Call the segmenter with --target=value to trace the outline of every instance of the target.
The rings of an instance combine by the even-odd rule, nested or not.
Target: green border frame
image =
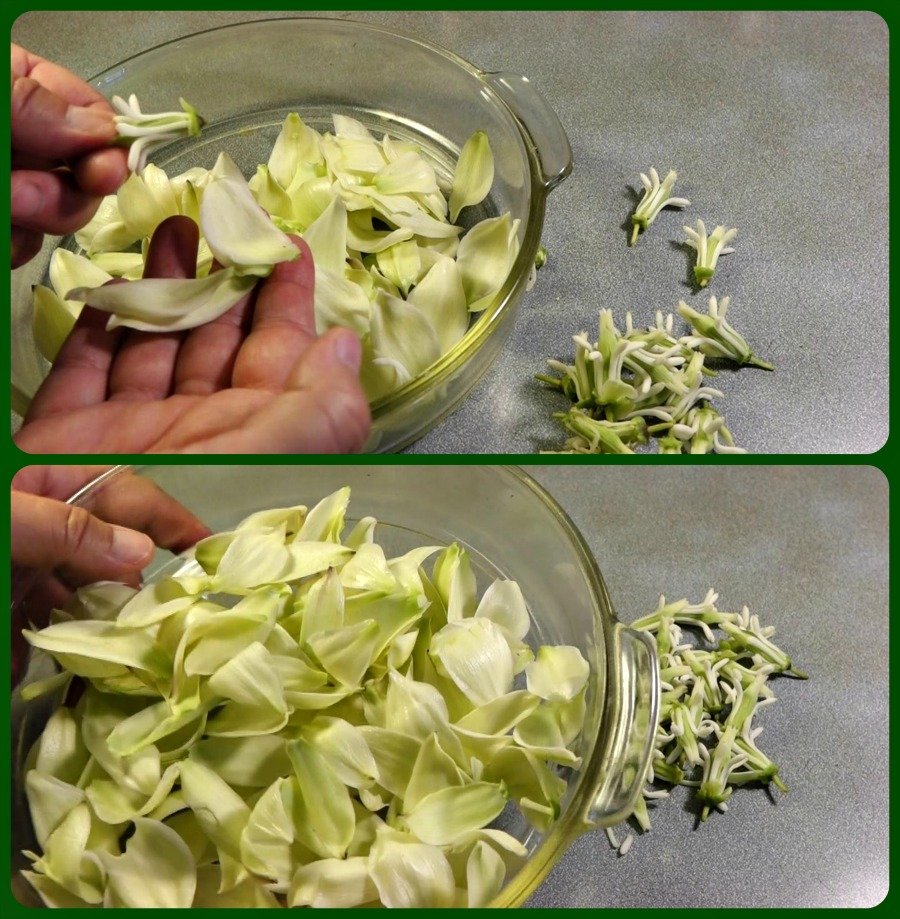
[[[878,452],[866,455],[765,455],[681,457],[655,455],[586,457],[526,454],[350,456],[340,457],[296,456],[290,460],[298,465],[329,464],[478,464],[557,465],[648,464],[787,465],[843,465],[876,466],[885,476],[889,485],[889,512],[897,506],[891,475],[900,478],[897,437],[892,434],[896,414],[895,399],[891,397],[888,440]],[[460,11],[503,10],[560,11],[611,10],[668,11],[701,10],[724,12],[722,5],[707,1],[680,7],[666,2],[630,4],[562,3],[495,2],[482,5],[420,3],[391,3],[390,10],[447,10]],[[896,8],[885,3],[855,6],[851,4],[818,2],[728,4],[727,11],[869,11],[881,16],[890,31],[900,17]],[[6,480],[37,458],[44,464],[77,464],[86,461],[83,455],[59,454],[33,458],[16,448],[8,434],[0,445],[0,460]],[[162,1],[154,4],[90,3],[78,8],[101,12],[105,9],[192,10],[246,9],[250,4],[230,0],[214,5],[192,5]],[[211,465],[243,463],[258,465],[285,464],[287,457],[231,455],[207,456],[190,455],[171,457],[172,464],[202,464]],[[272,12],[301,12],[305,10],[369,10],[374,4],[351,1],[336,7],[325,4],[271,4]],[[73,9],[71,3],[42,3],[35,7],[21,7],[15,1],[0,13],[9,28],[23,12]],[[11,759],[9,721],[6,717],[0,724],[0,749],[4,752],[0,772],[5,790],[8,786]],[[14,900],[9,887],[5,886],[0,896],[4,916],[22,916],[31,911]],[[893,69],[889,63],[889,146],[896,135]],[[872,910],[879,915],[889,915],[897,905],[897,896],[890,886],[886,898]],[[145,456],[90,456],[91,463],[141,462]],[[0,864],[9,865],[10,833],[4,830],[0,835]],[[0,794],[0,811],[4,827],[9,825],[10,805],[7,791]],[[0,654],[6,662],[10,646],[9,631],[0,629]],[[0,151],[0,171],[7,174],[11,165],[8,143]],[[9,530],[5,525],[0,532],[0,553],[9,558]],[[4,564],[0,577],[4,599],[10,596],[9,570]],[[900,361],[893,348],[888,368],[891,380],[890,393],[894,396],[893,374]],[[9,378],[9,347],[1,347],[2,377]],[[669,914],[686,919],[696,913],[714,910],[671,909]],[[4,220],[0,226],[4,251],[9,251],[9,225]],[[893,200],[898,180],[892,173],[889,179],[889,196]],[[730,909],[714,911],[721,916],[739,916],[744,910]],[[893,319],[897,308],[889,289],[889,319]],[[8,101],[2,98],[4,122],[9,125]],[[889,782],[893,793],[900,785],[900,774]],[[4,184],[0,193],[9,207],[8,186]],[[9,500],[4,489],[5,520],[9,514]],[[889,885],[894,876],[894,860],[890,857]],[[827,914],[826,908],[802,911]],[[891,215],[890,229],[900,222]],[[791,913],[799,909],[781,909],[774,912]],[[658,913],[656,909],[648,908],[637,912]],[[897,676],[891,678],[891,691],[897,683]],[[897,638],[892,632],[890,643],[892,649]],[[167,462],[166,457],[154,457],[156,461]],[[571,910],[549,910],[566,914]]]

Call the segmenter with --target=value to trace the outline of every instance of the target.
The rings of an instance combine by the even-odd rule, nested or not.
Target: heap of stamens
[[[610,309],[601,309],[597,340],[591,343],[585,331],[572,337],[576,346],[575,363],[571,365],[553,359],[547,363],[559,376],[539,375],[538,379],[562,391],[575,403],[568,411],[554,414],[571,435],[561,453],[633,453],[636,446],[648,443],[650,436],[658,438],[660,453],[744,453],[736,446],[723,418],[709,402],[723,392],[705,384],[704,377],[715,375],[705,364],[707,355],[737,364],[772,369],[770,365],[756,358],[745,339],[724,320],[730,298],[710,298],[708,315],[700,314],[681,302],[677,313],[691,325],[691,334],[674,338],[674,315],[657,312],[655,325],[641,331],[635,328],[629,311],[624,333],[615,326]]]
[[[682,785],[694,788],[702,822],[713,809],[726,812],[735,787],[751,784],[773,785],[785,793],[788,789],[779,776],[779,768],[756,744],[763,727],[753,725],[757,711],[777,701],[768,681],[779,674],[806,680],[806,674],[793,667],[791,659],[770,640],[775,628],[763,626],[745,605],[740,613],[721,612],[716,606],[718,594],[711,589],[700,603],[690,605],[686,599],[669,604],[663,595],[656,610],[633,623],[631,627],[650,633],[656,642],[660,675],[660,709],[654,751],[644,792],[631,815],[643,832],[651,828],[647,802],[669,796],[668,786]],[[611,831],[610,840],[622,855],[628,850],[630,836],[620,845]],[[686,640],[685,628],[699,633],[695,642]]]

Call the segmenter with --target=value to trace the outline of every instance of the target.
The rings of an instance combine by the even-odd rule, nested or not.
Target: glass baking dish
[[[491,306],[478,316],[459,343],[417,378],[372,405],[373,425],[368,451],[396,451],[416,440],[453,410],[485,373],[505,343],[530,277],[541,238],[547,195],[572,169],[572,156],[566,133],[549,104],[523,75],[482,71],[451,52],[419,39],[360,22],[305,18],[291,18],[242,23],[190,35],[138,54],[98,75],[91,83],[107,96],[137,94],[145,111],[169,110],[180,96],[189,100],[208,121],[201,137],[175,142],[158,150],[152,160],[173,175],[193,166],[212,167],[220,151],[227,151],[248,177],[267,159],[285,116],[294,111],[320,131],[330,126],[332,113],[349,114],[377,133],[387,132],[419,143],[433,156],[439,176],[450,178],[461,146],[477,130],[487,131],[495,158],[495,182],[487,200],[472,212],[470,222],[508,211],[520,221],[520,251],[510,275]],[[22,413],[50,367],[35,347],[31,326],[31,286],[44,278],[53,249],[60,244],[78,251],[74,238],[48,240],[38,258],[12,274],[12,376],[14,409]]]

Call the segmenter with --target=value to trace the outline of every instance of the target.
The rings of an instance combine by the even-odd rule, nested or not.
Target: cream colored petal
[[[479,130],[468,139],[461,150],[454,174],[451,194],[449,200],[449,215],[451,223],[455,223],[462,208],[480,203],[488,193],[493,182],[494,174],[494,161],[487,134]]]

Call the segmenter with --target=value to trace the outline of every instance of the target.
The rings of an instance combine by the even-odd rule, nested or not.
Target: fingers
[[[76,106],[104,108],[110,110],[109,104],[99,92],[67,69],[44,59],[11,42],[11,78],[30,77],[64,100]]]
[[[267,389],[277,391],[284,387],[295,363],[315,339],[314,296],[315,271],[312,255],[307,245],[298,237],[290,237],[301,254],[295,261],[279,263],[258,290],[251,333],[242,347],[235,363],[233,381],[234,387]]]
[[[283,423],[273,425],[271,452],[304,452],[341,453],[356,452],[362,449],[369,434],[371,419],[369,405],[358,378],[361,355],[360,341],[354,333],[345,329],[332,329],[310,347],[299,360],[291,372],[288,385],[292,398],[292,411],[283,414]]]
[[[109,391],[111,400],[148,401],[166,398],[171,392],[176,361],[183,338],[183,333],[146,333],[127,330],[124,336],[109,376]],[[195,276],[199,236],[197,224],[187,217],[173,216],[162,222],[153,234],[148,252],[143,277],[148,278],[191,278]]]
[[[70,165],[77,184],[85,193],[96,196],[105,196],[113,193],[128,179],[127,152],[124,148],[106,148],[86,154]]]
[[[26,263],[38,254],[43,244],[43,233],[14,226],[11,229],[11,267],[15,269]]]
[[[189,331],[180,349],[175,371],[174,390],[178,395],[205,396],[230,387],[232,383],[235,361],[247,334],[253,315],[253,291],[214,321]]]
[[[179,552],[186,550],[211,533],[202,521],[150,479],[132,471],[115,476],[101,489],[91,505],[92,513],[102,520],[147,534],[157,546]]]
[[[13,565],[42,570],[64,569],[69,583],[89,583],[99,580],[118,580],[135,574],[151,560],[154,550],[153,540],[145,534],[101,521],[84,509],[68,505],[56,500],[18,492],[11,492],[11,552]]]
[[[34,78],[25,76],[12,79],[10,120],[12,148],[19,153],[59,160],[75,157],[109,145],[116,139],[117,134],[113,119],[113,113],[108,104],[85,103],[88,97],[84,95],[84,102],[73,102],[59,95]]]
[[[89,195],[77,188],[71,175],[63,171],[48,172],[25,170],[16,170],[11,175],[11,222],[15,226],[39,232],[60,235],[74,232],[87,224],[99,206],[100,199]]]
[[[107,314],[86,306],[60,350],[53,367],[32,401],[26,419],[26,425],[30,422],[49,415],[73,411],[105,401],[110,371],[122,329],[106,330]]]

